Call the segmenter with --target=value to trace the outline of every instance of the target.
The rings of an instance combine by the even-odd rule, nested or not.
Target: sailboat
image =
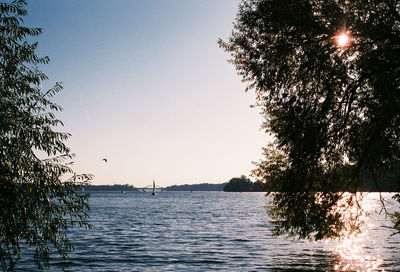
[[[156,188],[154,178],[153,180],[153,188],[152,195],[156,195]]]

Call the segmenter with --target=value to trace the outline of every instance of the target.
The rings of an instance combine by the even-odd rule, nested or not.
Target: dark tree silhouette
[[[260,184],[256,182],[252,182],[250,179],[243,175],[240,178],[236,177],[231,179],[223,188],[224,191],[229,192],[261,192],[261,188]]]
[[[55,118],[54,111],[62,110],[59,106],[50,101],[51,97],[63,88],[58,82],[49,91],[42,91],[41,84],[48,77],[39,70],[38,66],[49,62],[49,57],[38,57],[35,53],[38,43],[32,43],[33,38],[41,33],[41,29],[25,27],[22,19],[27,13],[25,9],[26,1],[16,0],[8,3],[0,3],[0,264],[3,270],[13,270],[16,262],[20,257],[21,246],[34,247],[34,260],[39,269],[48,264],[51,251],[55,251],[65,258],[73,247],[67,235],[67,229],[72,226],[91,227],[87,222],[88,196],[77,192],[79,187],[88,183],[91,175],[76,175],[68,165],[73,155],[63,142],[71,135],[56,131],[57,126],[62,125],[61,121]],[[68,180],[62,182],[61,178]]]
[[[264,149],[265,159],[257,163],[254,175],[272,191],[277,191],[268,210],[275,224],[275,234],[285,234],[318,239],[339,236],[345,230],[358,230],[358,225],[354,217],[348,221],[339,207],[346,196],[346,206],[357,207],[356,194],[350,196],[339,191],[357,192],[364,182],[373,180],[379,189],[380,178],[391,176],[399,166],[400,150],[400,66],[400,2],[396,0],[378,1],[359,1],[329,0],[325,1],[249,0],[241,3],[231,37],[225,42],[220,40],[219,45],[232,55],[231,62],[248,85],[247,90],[254,90],[257,95],[257,104],[265,118],[263,127],[275,140]],[[394,214],[395,227],[399,227],[398,214]]]

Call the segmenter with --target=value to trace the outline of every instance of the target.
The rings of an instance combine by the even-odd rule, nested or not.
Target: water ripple
[[[66,262],[55,256],[52,262],[51,271],[127,271],[312,271],[346,271],[346,266],[353,269],[364,268],[392,271],[400,270],[399,237],[393,237],[380,225],[388,225],[388,218],[374,217],[363,241],[340,241],[322,242],[294,241],[279,237],[272,237],[269,231],[270,227],[264,208],[266,197],[261,193],[242,193],[207,192],[201,193],[163,192],[154,197],[147,193],[131,193],[121,194],[114,192],[103,193],[97,192],[91,196],[91,222],[95,227],[90,230],[71,230],[70,239],[75,242],[75,250]],[[17,271],[35,271],[30,258],[25,255]],[[352,253],[362,257],[353,259]]]

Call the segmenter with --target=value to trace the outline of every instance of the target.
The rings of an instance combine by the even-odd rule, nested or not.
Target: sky
[[[227,39],[231,33],[239,1],[227,0],[112,0],[72,0],[68,1],[36,0],[28,3],[28,16],[23,19],[27,26],[43,28],[43,34],[36,39],[39,43],[38,55],[51,57],[50,64],[40,68],[50,77],[42,86],[46,89],[59,80],[64,88],[53,100],[65,109],[56,115],[65,125],[57,129],[73,134],[67,143],[76,155],[74,169],[79,173],[89,173],[95,175],[92,184],[130,184],[137,187],[148,186],[154,178],[158,186],[204,183],[222,183],[241,175],[249,175],[254,166],[252,162],[261,159],[261,148],[266,144],[267,136],[260,128],[262,120],[257,108],[249,108],[255,101],[254,93],[245,93],[245,85],[237,74],[233,65],[228,63],[229,55],[217,45],[218,38]],[[101,159],[107,158],[107,163]]]

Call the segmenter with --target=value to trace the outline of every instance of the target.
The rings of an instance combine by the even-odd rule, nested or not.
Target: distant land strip
[[[260,183],[251,181],[250,179],[245,176],[232,178],[229,182],[221,183],[211,183],[189,184],[168,186],[160,189],[163,191],[214,191],[237,192],[260,192],[265,191]],[[378,180],[379,188],[377,188],[377,184],[371,180],[364,181],[361,185],[358,191],[365,192],[399,192],[400,175],[398,172],[392,177]],[[121,185],[117,184],[113,185],[92,185],[83,187],[84,191],[102,191],[139,192],[143,190],[128,184]],[[342,191],[338,185],[337,191]]]

